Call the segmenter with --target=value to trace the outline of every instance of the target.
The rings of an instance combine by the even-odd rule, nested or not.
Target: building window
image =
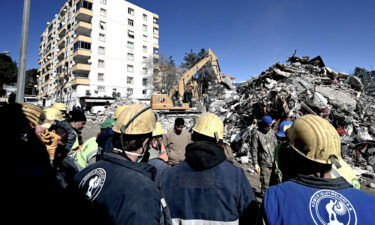
[[[153,50],[154,54],[158,54],[159,53],[159,49],[158,48],[154,48]]]
[[[142,90],[142,94],[145,95],[147,94],[147,90]]]
[[[143,46],[143,52],[146,52],[147,54],[147,46]]]
[[[128,30],[128,37],[132,39],[134,39],[134,31]]]
[[[105,47],[99,46],[98,50],[98,54],[104,55],[105,53]]]
[[[127,65],[127,71],[130,72],[134,72],[134,66],[132,65]]]
[[[143,14],[143,20],[146,21],[147,21],[147,15],[145,14]]]
[[[134,59],[134,54],[130,53],[127,53],[127,59],[133,61]]]
[[[102,73],[98,73],[97,81],[102,81],[100,82],[104,81],[104,74]]]
[[[143,56],[143,61],[141,62],[146,63],[147,61],[147,57],[145,56]]]
[[[127,88],[127,95],[131,96],[133,93],[133,89],[131,88]]]
[[[157,34],[158,36],[159,32],[159,29],[158,28],[154,28],[153,32],[154,30],[154,34]]]
[[[148,79],[147,78],[143,78],[142,82],[143,86],[147,86],[148,84]]]
[[[103,4],[106,4],[107,2],[107,0],[101,0],[99,1]]]
[[[133,77],[127,77],[127,84],[133,84],[134,81]]]
[[[101,8],[100,11],[100,16],[105,17],[106,17],[106,9]]]
[[[127,48],[132,49],[134,49],[134,43],[130,41],[128,41],[127,44]]]
[[[97,88],[99,92],[105,92],[105,86],[99,85]]]
[[[149,70],[145,67],[142,68],[142,73],[145,75],[147,75],[148,71]]]
[[[76,41],[78,42],[74,43],[73,48],[74,51],[78,49],[85,49],[90,50],[91,48],[91,43],[80,41]]]
[[[105,42],[105,34],[101,33],[99,33],[99,40]]]
[[[98,68],[104,68],[105,67],[105,63],[104,60],[98,60]]]
[[[106,23],[102,21],[100,21],[100,22],[99,26],[100,24],[100,29],[103,30],[107,29],[106,28]]]
[[[76,5],[76,10],[79,10],[81,7],[84,8],[91,10],[92,10],[92,3],[85,1],[79,1]]]
[[[146,42],[147,42],[147,35],[143,35],[143,41]]]
[[[128,19],[128,25],[130,26],[134,26],[134,20]]]
[[[147,32],[147,25],[143,24],[143,31]]]
[[[133,15],[134,15],[134,9],[130,8],[128,8],[128,14]]]

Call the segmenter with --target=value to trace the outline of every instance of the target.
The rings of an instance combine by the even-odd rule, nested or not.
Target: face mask
[[[132,152],[125,151],[125,153],[130,155],[137,156],[137,158],[136,162],[141,162],[143,158],[144,154],[145,153],[141,154],[140,154]]]

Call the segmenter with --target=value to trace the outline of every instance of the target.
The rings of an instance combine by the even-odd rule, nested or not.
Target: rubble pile
[[[174,126],[175,119],[179,117],[183,118],[185,123],[185,129],[188,130],[192,130],[190,129],[194,126],[195,122],[199,115],[197,114],[159,114],[158,116],[158,120],[162,125],[165,130],[168,131],[172,130]]]
[[[125,97],[117,99],[116,100],[113,104],[112,104],[107,107],[104,112],[100,112],[92,116],[88,117],[88,120],[97,123],[102,123],[105,119],[113,117],[115,111],[118,107],[124,105],[137,104],[141,103],[138,100]]]
[[[211,110],[222,117],[226,125],[226,138],[231,138],[231,141],[241,139],[241,135],[257,127],[257,122],[263,115],[268,114],[276,121],[275,130],[283,120],[293,120],[304,114],[313,114],[322,116],[329,120],[336,128],[342,139],[342,148],[343,154],[350,163],[370,172],[374,172],[375,168],[375,98],[366,95],[362,92],[363,86],[360,80],[356,77],[335,71],[325,66],[323,61],[319,56],[310,60],[308,57],[301,57],[292,56],[287,60],[290,64],[276,63],[263,72],[259,76],[247,81],[245,85],[237,88],[237,93],[227,96],[223,99],[215,100],[211,105]]]

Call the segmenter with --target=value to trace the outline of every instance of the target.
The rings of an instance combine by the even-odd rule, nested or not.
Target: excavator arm
[[[208,49],[207,54],[205,57],[200,60],[193,66],[189,69],[184,72],[181,77],[177,86],[169,92],[169,97],[172,97],[177,91],[181,100],[183,96],[186,89],[186,86],[193,76],[208,63],[212,69],[215,76],[219,83],[220,83],[224,84],[228,89],[232,86],[227,82],[229,81],[224,79],[221,75],[220,68],[218,62],[217,56],[215,55],[211,49]]]
[[[155,94],[151,96],[151,108],[155,110],[168,110],[181,111],[188,110],[190,107],[188,103],[182,103],[182,105],[174,105],[174,100],[178,92],[178,99],[181,103],[188,83],[196,73],[206,65],[208,65],[212,69],[215,76],[219,83],[223,84],[228,90],[233,88],[231,80],[227,77],[223,77],[221,74],[219,65],[218,60],[216,56],[211,49],[208,49],[206,56],[201,59],[194,65],[183,73],[177,85],[167,94]],[[193,87],[197,89],[197,83],[193,81]]]

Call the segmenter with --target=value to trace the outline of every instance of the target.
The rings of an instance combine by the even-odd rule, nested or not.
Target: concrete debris
[[[293,120],[305,114],[309,113],[322,116],[331,122],[336,128],[342,139],[342,153],[350,165],[359,167],[364,170],[364,174],[373,173],[375,168],[375,99],[363,93],[363,86],[360,79],[346,74],[334,71],[330,68],[326,67],[321,57],[316,57],[310,60],[309,57],[298,57],[294,55],[287,60],[291,65],[276,63],[263,72],[257,77],[253,77],[244,84],[237,87],[236,91],[214,101],[210,104],[210,111],[219,114],[225,123],[225,137],[230,140],[235,151],[240,153],[247,136],[251,135],[251,130],[257,127],[257,121],[264,115],[270,115],[275,121],[275,131],[283,120]]]
[[[87,116],[88,120],[93,121],[98,123],[102,123],[105,119],[113,117],[115,111],[118,107],[124,105],[137,104],[141,103],[139,101],[135,99],[131,99],[126,97],[124,97],[116,100],[115,103],[112,104],[106,107],[106,109],[102,112],[93,115]]]

